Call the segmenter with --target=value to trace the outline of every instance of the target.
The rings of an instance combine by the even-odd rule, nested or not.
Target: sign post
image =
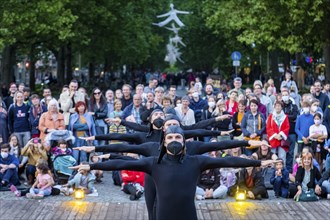
[[[231,57],[233,61],[233,66],[235,66],[235,74],[237,78],[237,67],[240,66],[240,62],[241,56],[240,52],[236,51],[234,51],[231,55]]]

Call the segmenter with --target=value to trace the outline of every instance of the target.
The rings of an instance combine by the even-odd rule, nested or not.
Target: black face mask
[[[164,120],[162,118],[158,118],[154,120],[153,123],[157,128],[161,128],[164,124]]]
[[[172,154],[177,155],[181,153],[183,149],[183,144],[179,142],[175,141],[172,142],[167,145],[167,150],[172,153]]]

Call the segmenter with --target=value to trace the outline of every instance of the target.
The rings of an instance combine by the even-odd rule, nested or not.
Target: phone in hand
[[[38,144],[39,142],[39,138],[34,138],[33,141],[34,144]]]

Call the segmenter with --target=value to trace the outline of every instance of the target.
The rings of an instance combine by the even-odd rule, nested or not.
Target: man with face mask
[[[19,160],[14,156],[9,154],[10,149],[10,145],[8,144],[2,144],[1,146],[0,165],[0,188],[9,186],[10,185],[19,185],[19,183],[18,172],[17,172],[19,164]]]
[[[272,163],[272,161],[261,162],[238,158],[223,158],[217,159],[196,155],[194,156],[186,155],[186,146],[183,131],[179,126],[170,126],[166,131],[160,149],[160,157],[149,157],[134,161],[108,161],[103,163],[99,163],[91,165],[82,165],[74,167],[72,169],[85,170],[95,169],[106,170],[113,170],[124,169],[142,171],[150,175],[154,181],[157,189],[157,198],[156,219],[197,219],[194,201],[197,179],[201,171],[208,169],[220,167],[241,167],[266,165]],[[168,198],[174,198],[169,201]],[[179,189],[186,189],[184,190],[177,190]]]
[[[309,133],[309,129],[314,123],[313,115],[311,114],[310,113],[310,103],[308,102],[303,102],[302,104],[303,114],[299,115],[297,119],[296,118],[295,131],[298,136],[298,154],[300,154],[302,150],[302,148],[306,146],[310,146]]]
[[[295,144],[296,146],[296,136],[295,129],[296,119],[299,113],[298,114],[298,109],[296,105],[292,103],[292,102],[289,97],[289,92],[287,91],[282,91],[281,94],[282,94],[282,98],[283,110],[286,115],[288,115],[288,117],[290,125],[289,135],[290,145],[288,153],[287,151],[286,162],[286,167],[291,174],[292,170],[293,163]]]

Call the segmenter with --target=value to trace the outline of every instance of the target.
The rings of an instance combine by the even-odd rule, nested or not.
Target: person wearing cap
[[[287,198],[288,197],[289,183],[289,173],[284,164],[285,164],[283,160],[279,158],[278,158],[275,163],[275,168],[273,171],[272,177],[271,177],[270,181],[271,183],[274,187],[275,196],[278,198],[279,197]]]
[[[231,94],[232,91],[236,91],[237,93],[237,97],[242,94],[244,95],[245,93],[245,91],[241,88],[242,84],[242,79],[240,77],[236,77],[235,79],[234,77],[234,83],[233,81],[234,88],[229,91],[228,94]]]
[[[150,175],[154,181],[157,189],[157,202],[155,218],[160,220],[163,219],[197,219],[196,209],[194,201],[197,180],[201,172],[208,169],[223,167],[233,167],[266,166],[274,161],[268,161],[264,162],[239,158],[227,157],[229,158],[213,158],[197,155],[194,156],[186,155],[186,143],[182,129],[178,126],[170,126],[166,131],[160,149],[160,153],[159,157],[149,157],[130,161],[124,160],[110,161],[88,165],[80,165],[71,168],[81,171],[84,170],[121,170],[123,169],[141,171]],[[186,189],[184,190],[178,190],[179,189]]]

